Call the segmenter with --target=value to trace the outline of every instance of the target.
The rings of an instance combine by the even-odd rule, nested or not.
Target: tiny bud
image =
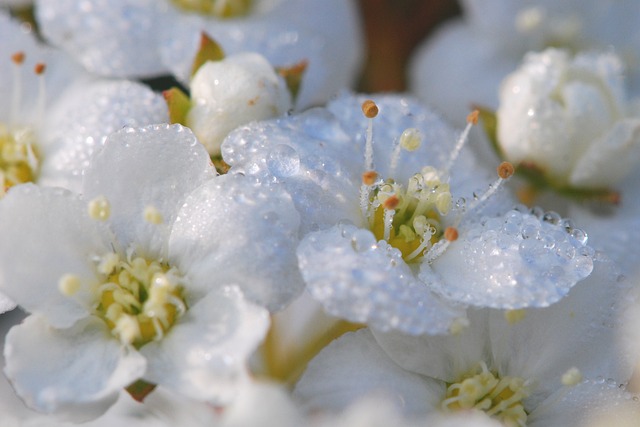
[[[365,185],[369,186],[374,184],[378,176],[377,172],[373,171],[367,171],[362,174],[362,181]]]
[[[372,100],[367,100],[363,102],[362,107],[362,111],[365,116],[366,117],[371,119],[376,117],[379,111],[378,107],[374,101]]]
[[[477,110],[473,110],[467,117],[467,123],[469,123],[475,125],[478,123],[479,115],[479,110],[475,109]]]
[[[24,62],[25,58],[25,53],[21,51],[15,53],[11,56],[11,60],[17,65],[21,65]]]
[[[35,74],[40,75],[41,75],[45,72],[46,68],[46,64],[42,63],[37,63],[34,68],[34,70]]]
[[[506,162],[502,162],[497,168],[497,170],[498,176],[502,179],[507,179],[513,175],[514,173],[514,166],[509,162],[504,161]]]
[[[382,205],[383,205],[384,209],[390,210],[395,209],[398,205],[400,201],[398,197],[396,195],[392,195],[385,200]]]
[[[451,242],[456,241],[458,238],[458,232],[456,228],[454,227],[447,227],[444,232],[444,235],[445,239]]]

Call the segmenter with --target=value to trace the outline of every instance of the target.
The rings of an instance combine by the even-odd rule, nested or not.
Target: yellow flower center
[[[475,409],[482,410],[490,416],[500,421],[506,426],[521,427],[526,425],[527,415],[522,402],[530,394],[528,382],[521,378],[508,376],[502,377],[489,371],[482,361],[475,370],[469,374],[462,377],[459,382],[451,384],[447,387],[446,395],[441,404],[441,408],[445,411],[451,411]]]
[[[32,182],[36,179],[38,172],[39,160],[39,156],[35,147],[35,136],[32,130],[27,127],[15,127],[11,129],[0,122],[0,194],[4,194],[9,188],[15,185],[28,182]]]
[[[233,18],[247,15],[251,11],[253,0],[172,0],[176,6],[186,11],[200,13],[198,14],[214,16],[220,18]]]
[[[424,251],[440,240],[443,234],[442,216],[447,215],[450,210],[452,198],[449,188],[449,184],[441,181],[436,170],[430,167],[426,167],[419,173],[412,176],[404,187],[391,180],[382,182],[369,186],[368,206],[367,206],[369,226],[377,240],[385,240],[392,246],[400,250],[406,262],[417,262],[421,260]]]
[[[122,261],[117,254],[111,253],[104,256],[99,260],[98,271],[104,277],[104,281],[98,288],[98,303],[96,310],[99,316],[104,319],[114,335],[123,343],[132,344],[138,348],[153,340],[161,339],[187,309],[183,294],[183,279],[178,270],[164,262],[137,257]]]

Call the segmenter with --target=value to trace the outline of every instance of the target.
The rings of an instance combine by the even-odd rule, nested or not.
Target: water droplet
[[[363,229],[357,229],[352,235],[352,245],[355,251],[360,252],[364,252],[375,248],[377,243],[374,235],[370,231]]]
[[[267,159],[267,167],[272,174],[277,177],[288,177],[296,174],[299,170],[300,162],[300,158],[296,150],[287,144],[277,144],[270,152]]]

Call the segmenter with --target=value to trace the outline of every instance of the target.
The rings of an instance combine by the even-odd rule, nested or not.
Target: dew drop
[[[296,150],[287,144],[277,144],[270,152],[267,159],[267,167],[272,174],[277,177],[288,177],[296,174],[299,170],[300,162],[300,158]]]

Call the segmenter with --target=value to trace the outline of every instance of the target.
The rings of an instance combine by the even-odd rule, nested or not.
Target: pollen
[[[88,213],[91,218],[95,220],[102,221],[106,221],[110,217],[111,209],[109,201],[103,196],[98,196],[90,201],[88,204]]]
[[[150,205],[146,206],[143,215],[145,221],[151,224],[158,225],[163,223],[163,219],[162,215],[156,207]]]
[[[75,275],[70,274],[66,274],[59,279],[58,286],[59,290],[63,295],[67,296],[71,296],[77,293],[81,287],[81,282],[79,277]]]
[[[489,370],[484,362],[480,362],[477,368],[468,374],[462,376],[459,381],[448,385],[445,396],[441,403],[441,409],[447,412],[474,410],[479,410],[509,426],[526,426],[527,414],[524,408],[522,401],[530,395],[528,382],[519,377],[501,376]]]
[[[378,114],[379,110],[377,105],[376,104],[373,100],[367,100],[363,102],[362,107],[362,111],[365,117],[366,117],[370,119],[375,118]]]
[[[561,380],[563,385],[568,386],[574,386],[578,384],[582,381],[583,377],[579,369],[575,367],[572,367],[563,374]]]

